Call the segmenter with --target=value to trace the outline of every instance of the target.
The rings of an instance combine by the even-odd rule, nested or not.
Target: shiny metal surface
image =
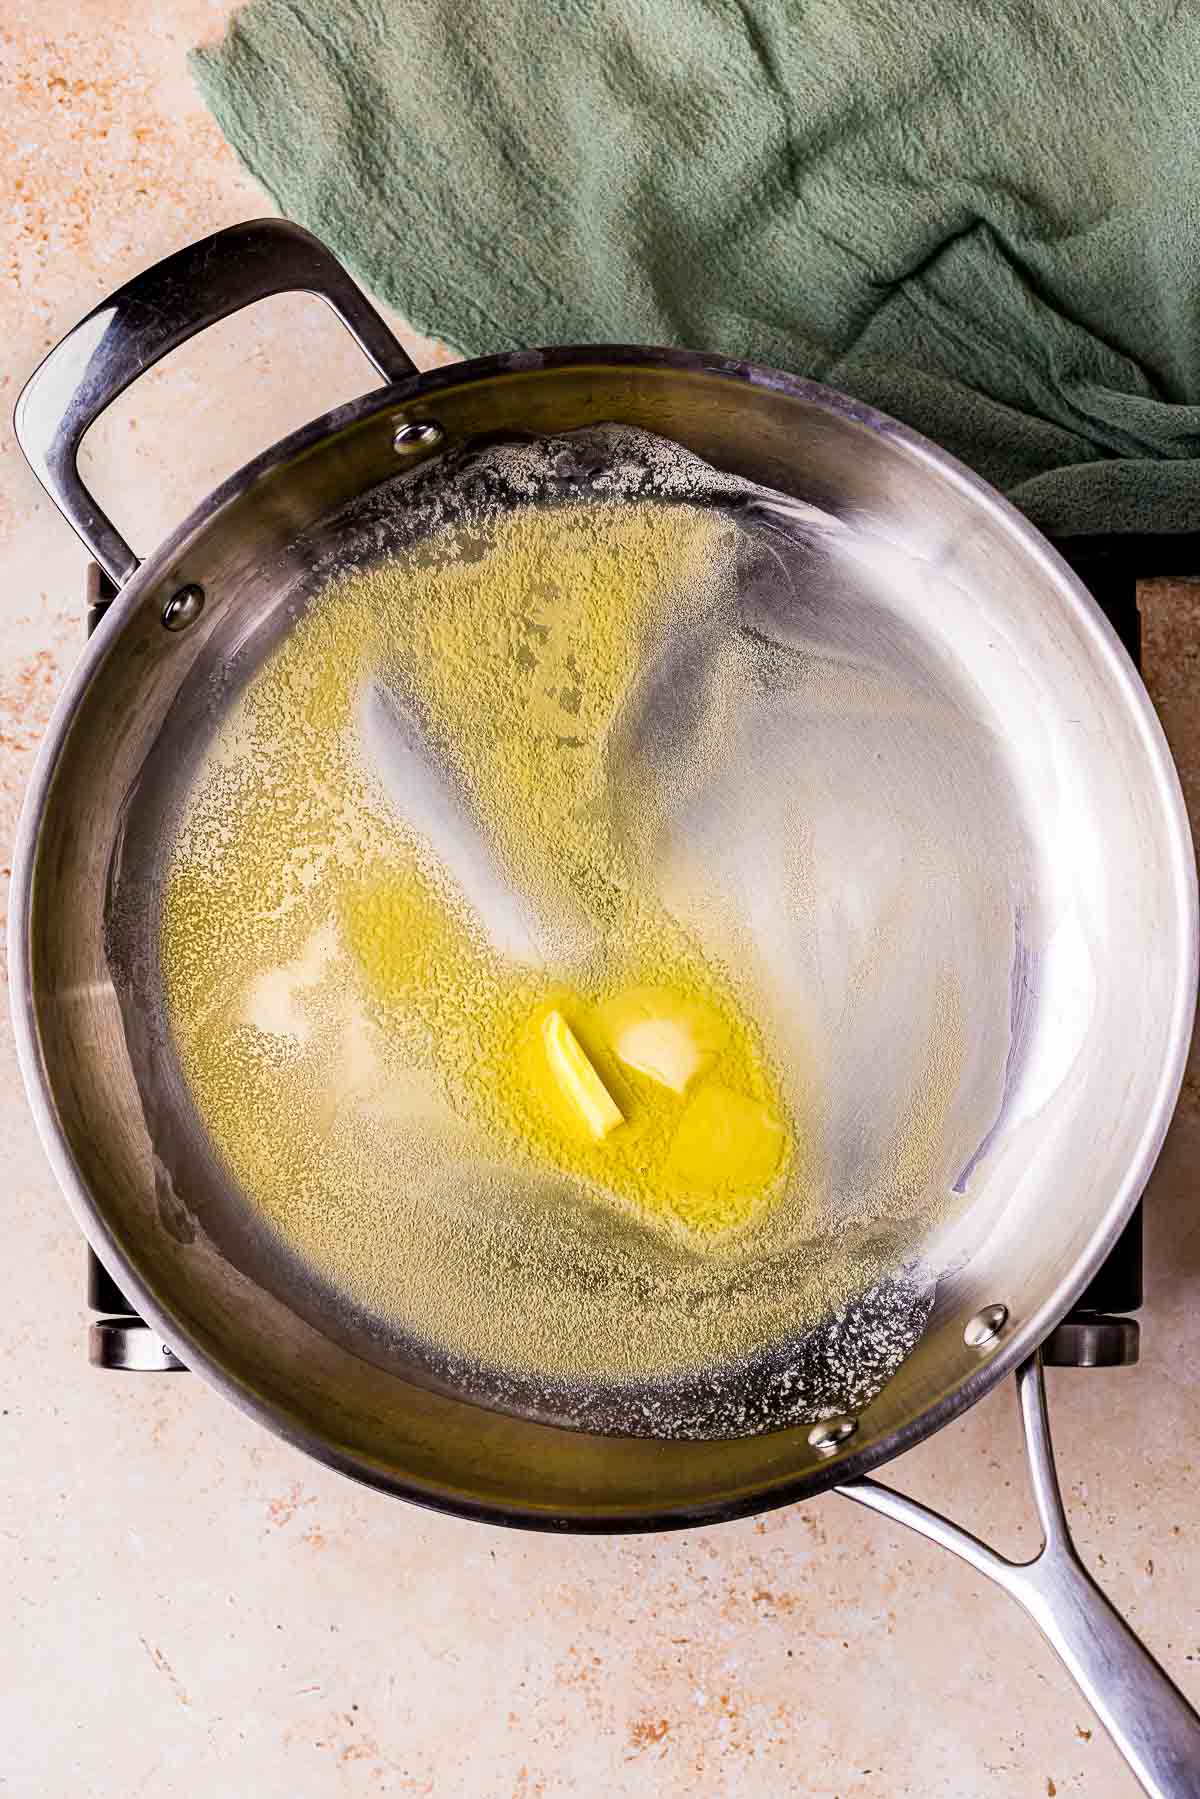
[[[819,1455],[826,1456],[832,1455],[842,1444],[850,1439],[858,1430],[858,1420],[846,1417],[826,1421],[814,1427],[808,1434],[808,1443]]]
[[[1109,1368],[1135,1366],[1139,1360],[1140,1332],[1137,1321],[1128,1317],[1074,1314],[1053,1330],[1041,1348],[1044,1365],[1083,1368]]]
[[[173,631],[185,630],[197,621],[204,607],[205,597],[203,589],[194,582],[183,587],[168,601],[163,613],[163,622],[166,629]]]
[[[616,418],[663,433],[723,467],[910,537],[917,525],[928,591],[900,595],[910,630],[986,690],[1015,742],[1025,812],[1053,840],[1036,862],[1039,899],[1051,908],[1033,1117],[1010,1119],[940,1256],[947,1270],[921,1347],[864,1418],[850,1458],[867,1467],[971,1400],[1044,1335],[1101,1260],[1148,1174],[1178,1086],[1194,991],[1195,878],[1177,781],[1144,691],[1099,613],[1034,531],[981,483],[897,425],[815,385],[716,358],[610,348],[526,353],[440,370],[340,410],[284,442],[218,490],[129,583],[92,641],[62,702],[32,783],[20,837],[13,917],[14,1000],[25,1071],[49,1148],[102,1253],[153,1316],[171,1317],[194,1363],[225,1377],[244,1401],[320,1449],[334,1408],[338,1460],[432,1501],[506,1514],[543,1487],[527,1518],[618,1527],[741,1509],[829,1483],[802,1430],[764,1444],[587,1447],[587,1439],[493,1416],[409,1386],[402,1372],[368,1368],[205,1246],[188,1205],[161,1190],[103,943],[104,894],[125,799],[161,740],[185,677],[276,619],[321,542],[322,520],[393,473],[395,423],[435,415],[453,442],[487,432],[560,430]],[[984,1366],[961,1339],[966,1321],[998,1290],[1008,1294],[1012,1328]],[[185,634],[162,633],[161,607],[189,581],[210,596],[203,617]],[[468,1423],[480,1446],[469,1480],[455,1462]],[[841,743],[843,761],[855,755],[852,722]],[[846,1070],[853,1098],[867,1064]],[[1095,943],[1079,943],[1080,905]],[[492,1431],[505,1453],[482,1454]]]
[[[437,370],[339,409],[276,446],[216,491],[141,568],[66,477],[84,415],[168,346],[127,302],[100,308],[22,396],[22,435],[72,521],[127,581],[66,687],[30,783],[15,855],[10,931],[12,1002],[21,1067],[48,1155],[89,1239],[156,1333],[239,1405],[325,1462],[389,1491],[468,1516],[545,1529],[647,1530],[729,1518],[854,1481],[955,1415],[1031,1353],[1087,1284],[1137,1201],[1161,1143],[1181,1080],[1196,993],[1196,875],[1178,782],[1146,693],[1099,611],[1038,534],[981,481],[896,423],[816,384],[718,357],[617,347],[527,351]],[[915,808],[942,858],[940,879],[916,856],[910,932],[887,964],[888,1003],[856,1010],[844,988],[838,1054],[824,1047],[828,1145],[844,1156],[882,1108],[899,1106],[914,1013],[928,1004],[928,967],[951,954],[969,1025],[966,1114],[992,1109],[944,1226],[923,1249],[940,1278],[919,1346],[839,1442],[803,1426],[724,1442],[599,1437],[479,1406],[352,1340],[338,1310],[316,1306],[300,1270],[265,1285],[204,1233],[207,1172],[180,1186],[155,1155],[162,1096],[120,1011],[104,932],[111,871],[139,854],[151,882],[155,820],[130,805],[147,773],[177,798],[214,719],[187,696],[279,629],[345,508],[396,475],[396,429],[436,418],[448,446],[495,435],[569,431],[617,420],[658,434],[844,522],[867,520],[879,558],[856,588],[813,585],[797,602],[797,623],[906,706],[767,718],[742,759],[755,781],[705,795],[704,820],[737,827],[745,867],[769,869],[776,821],[808,805],[827,834],[815,923],[776,891],[765,909],[783,978],[821,956],[834,989],[913,849],[904,821]],[[1155,1768],[1154,1748],[1102,1686],[1129,1677],[1173,1743],[1178,1722],[1139,1649],[1071,1560],[1043,1471],[1048,1549],[1035,1574],[990,1561],[1058,1647],[1140,1767]],[[258,292],[210,270],[226,233],[182,256],[206,277],[168,333],[175,343]],[[208,597],[188,631],[164,632],[163,608],[192,582]],[[983,1357],[964,1333],[1002,1292],[1007,1324]],[[851,1496],[915,1523],[912,1503],[859,1483]],[[306,282],[329,297],[332,279],[305,238]],[[1045,1422],[1026,1373],[1022,1400],[1035,1449]],[[921,1528],[965,1554],[954,1527],[922,1516]],[[728,840],[709,833],[717,879]]]
[[[393,446],[397,453],[406,457],[413,457],[419,454],[431,454],[443,441],[444,433],[439,423],[433,419],[416,422],[403,422],[398,425],[393,435]]]
[[[169,1373],[186,1371],[185,1365],[155,1331],[139,1319],[122,1317],[98,1320],[90,1326],[88,1348],[90,1365],[109,1371],[151,1373]]]
[[[137,556],[83,485],[76,457],[85,433],[111,402],[141,374],[202,329],[260,300],[284,292],[312,292],[333,309],[387,382],[404,381],[416,370],[350,277],[313,237],[288,222],[268,219],[237,225],[184,249],[138,275],[94,309],[44,358],[21,394],[14,414],[17,440],[39,480],[99,564],[118,586],[130,579],[139,564]]]
[[[1008,1319],[1008,1308],[1002,1304],[994,1303],[983,1309],[969,1320],[963,1332],[964,1341],[968,1347],[981,1351],[990,1349],[997,1341]]]
[[[864,1472],[972,1401],[1045,1336],[1102,1260],[1147,1177],[1177,1094],[1195,994],[1195,873],[1177,780],[1145,692],[1101,615],[1036,533],[981,482],[896,424],[816,385],[713,357],[611,348],[521,353],[438,370],[337,411],[277,446],[219,489],[133,577],[96,632],[63,698],[31,782],[17,849],[11,929],[14,1013],[23,1068],[50,1156],[97,1249],[136,1305],[202,1371],[276,1428],[348,1470],[435,1505],[547,1527],[631,1529],[735,1514]],[[892,628],[877,630],[877,662],[922,644],[929,668],[956,671],[961,716],[976,718],[987,755],[1012,752],[1018,816],[1033,832],[1036,851],[1024,873],[1045,912],[1037,1030],[1019,1097],[970,1178],[959,1215],[933,1250],[944,1271],[919,1349],[866,1411],[851,1445],[826,1461],[798,1429],[722,1445],[604,1441],[480,1409],[353,1352],[329,1316],[320,1325],[222,1256],[197,1226],[197,1203],[163,1185],[104,944],[105,893],[115,854],[127,855],[127,798],[162,751],[212,727],[177,704],[185,682],[279,622],[340,508],[395,474],[395,427],[436,416],[452,443],[487,433],[557,431],[617,419],[663,434],[713,462],[846,517],[869,515],[881,534],[920,540],[922,583],[892,596]],[[881,1039],[869,1016],[848,1019],[861,1047],[832,1077],[831,1112],[861,1118],[865,1075],[877,1086],[909,1023],[902,1007]],[[874,824],[869,770],[848,717],[827,738],[831,784],[847,769]],[[962,1341],[966,1321],[1003,1292],[1011,1317],[1005,1341],[984,1361]],[[877,745],[901,770],[887,801],[925,783],[940,805],[955,803],[930,766],[916,782],[912,731]],[[209,595],[203,616],[184,634],[163,632],[162,607],[190,581]],[[1008,971],[974,1018],[993,1044],[1009,1044]],[[784,795],[808,752],[774,731],[770,792]],[[905,1000],[920,995],[920,962],[898,969]],[[779,916],[780,942],[810,946],[796,921]],[[844,957],[835,906],[823,940]],[[978,846],[978,819],[956,818]],[[182,785],[187,768],[170,760],[167,775]],[[946,924],[938,894],[928,929]],[[918,919],[917,950],[933,941]]]
[[[1027,1563],[1010,1562],[963,1529],[916,1502],[870,1479],[849,1483],[839,1489],[848,1497],[905,1525],[959,1556],[1010,1594],[1036,1622],[1067,1667],[1151,1799],[1184,1799],[1200,1793],[1200,1718],[1083,1567],[1073,1542],[1057,1478],[1039,1356],[1034,1356],[1018,1369],[1018,1392],[1034,1502],[1044,1537],[1042,1549]]]

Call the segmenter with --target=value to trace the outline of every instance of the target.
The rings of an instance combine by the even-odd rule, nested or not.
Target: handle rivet
[[[404,455],[430,451],[441,442],[445,434],[440,424],[436,420],[405,421],[398,425],[393,435],[393,447],[397,453]]]
[[[165,628],[174,632],[185,630],[199,618],[205,605],[205,595],[202,586],[192,583],[179,589],[166,604],[162,617]]]
[[[996,1303],[985,1307],[968,1321],[963,1332],[963,1339],[967,1346],[981,1351],[994,1346],[1008,1318],[1008,1309],[1004,1304]]]
[[[813,1428],[808,1435],[808,1443],[818,1454],[824,1457],[830,1456],[850,1437],[858,1431],[858,1421],[850,1417],[841,1417],[824,1421]]]

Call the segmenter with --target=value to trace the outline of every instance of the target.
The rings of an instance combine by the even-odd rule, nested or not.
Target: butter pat
[[[777,1171],[785,1148],[787,1131],[766,1105],[712,1082],[699,1090],[684,1110],[665,1166],[668,1178],[695,1192],[746,1192],[764,1187]]]
[[[561,1012],[553,1009],[542,1021],[542,1039],[550,1069],[563,1094],[595,1140],[602,1141],[613,1130],[624,1122],[623,1114]]]
[[[599,1009],[598,1020],[619,1061],[677,1094],[683,1095],[695,1079],[709,1068],[727,1041],[728,1030],[716,1011],[701,1002],[683,998],[665,988],[635,987],[615,996]]]

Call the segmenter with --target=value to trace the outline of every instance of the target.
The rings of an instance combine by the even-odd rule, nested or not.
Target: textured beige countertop
[[[284,1799],[382,1793],[517,1799],[556,1794],[934,1799],[1082,1794],[1119,1799],[1136,1789],[1064,1672],[1013,1604],[944,1554],[834,1497],[758,1520],[665,1538],[548,1540],[434,1517],[354,1486],[265,1434],[191,1376],[145,1381],[93,1374],[84,1363],[83,1248],[42,1155],[20,1088],[5,1012],[0,1028],[0,1172],[6,1273],[0,1347],[0,1789],[5,1795]],[[9,0],[0,11],[0,155],[4,209],[0,303],[0,905],[7,898],[8,845],[34,748],[81,641],[84,554],[23,466],[6,421],[19,385],[45,349],[110,287],[185,241],[267,209],[193,95],[183,54],[222,25],[224,0]],[[1131,1372],[1051,1374],[1051,1404],[1072,1522],[1089,1565],[1185,1690],[1200,1701],[1198,1550],[1200,1235],[1195,1216],[1200,1115],[1194,1074],[1149,1192],[1144,1362]],[[226,323],[138,383],[94,433],[86,463],[99,495],[143,551],[220,478],[294,425],[374,383],[317,302],[280,299]],[[895,1480],[1011,1550],[1034,1546],[1011,1392],[1004,1389],[894,1467]],[[1147,673],[1195,808],[1200,799],[1199,585],[1146,589]]]

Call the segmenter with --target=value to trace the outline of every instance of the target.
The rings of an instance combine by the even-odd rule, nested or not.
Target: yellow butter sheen
[[[723,1193],[733,1197],[763,1188],[777,1171],[785,1149],[786,1132],[779,1118],[764,1104],[715,1083],[700,1088],[685,1108],[666,1163],[666,1178],[699,1195]]]
[[[469,1141],[477,1165],[559,1178],[562,1192],[609,1203],[700,1248],[762,1216],[783,1193],[795,1146],[781,1121],[768,1155],[762,1118],[787,1119],[778,1081],[742,993],[629,865],[612,819],[610,743],[661,617],[682,596],[703,610],[727,582],[720,521],[692,507],[641,504],[519,510],[495,522],[464,557],[453,539],[330,585],[248,687],[221,754],[199,780],[168,876],[161,950],[172,1020],[187,1078],[219,1152],[268,1215],[340,1262],[349,1254],[348,1222],[383,1208],[418,1146]],[[430,848],[368,781],[355,736],[361,692],[393,670],[404,684],[500,866],[564,949],[537,967],[505,961]],[[315,939],[329,949],[321,984],[301,997],[309,1034],[286,1042],[259,1029],[263,976],[293,966]],[[704,1119],[728,1139],[737,1108],[691,1110],[712,1085],[744,1100],[741,1173],[707,1189],[693,1172],[704,1160]],[[440,1096],[444,1125],[409,1129],[388,1107],[393,1092]],[[348,1031],[377,1058],[371,1082],[352,1086],[343,1078]],[[295,1124],[313,1116],[333,1121],[319,1144]],[[373,1232],[363,1223],[370,1281],[381,1279]],[[467,1171],[462,1186],[469,1207],[477,1175]]]
[[[728,1029],[714,1008],[661,987],[642,986],[620,992],[600,1008],[598,1020],[620,1062],[682,1096],[697,1076],[707,1071],[730,1038]]]
[[[622,1113],[560,1011],[552,1009],[543,1020],[541,1034],[551,1074],[593,1138],[601,1141],[624,1122]]]

